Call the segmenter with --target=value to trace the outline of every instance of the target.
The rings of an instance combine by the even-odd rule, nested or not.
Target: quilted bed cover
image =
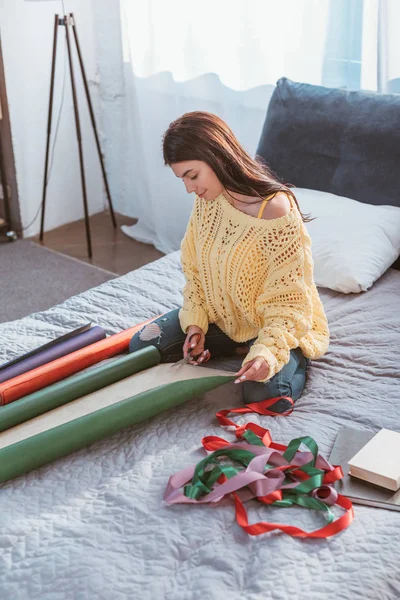
[[[0,599],[37,599],[46,600],[126,599],[157,600],[252,599],[382,599],[400,598],[400,513],[356,505],[354,522],[346,531],[326,540],[295,540],[282,532],[250,537],[236,524],[233,505],[210,506],[164,505],[162,499],[170,475],[199,461],[204,455],[199,443],[204,435],[219,435],[231,440],[233,435],[219,427],[214,415],[219,409],[237,406],[242,402],[240,386],[229,383],[170,411],[123,431],[78,452],[0,486]],[[241,421],[252,420],[271,430],[273,440],[287,444],[293,438],[308,434],[317,441],[321,455],[328,457],[339,428],[344,425],[377,430],[382,427],[400,431],[399,357],[400,353],[400,273],[390,269],[368,292],[355,295],[320,290],[331,328],[331,345],[327,356],[311,363],[306,388],[291,416],[276,418],[244,415]],[[90,320],[111,334],[179,306],[184,282],[178,251],[138,270],[76,296],[51,309],[0,326],[0,364]],[[270,508],[253,501],[247,504],[250,523],[263,520],[296,525],[310,531],[325,524],[321,514],[301,508]]]

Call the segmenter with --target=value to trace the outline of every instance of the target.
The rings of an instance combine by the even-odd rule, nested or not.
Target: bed
[[[231,506],[164,506],[162,499],[170,475],[203,458],[200,441],[204,435],[225,435],[215,419],[216,410],[241,405],[241,387],[229,383],[186,404],[7,483],[1,485],[0,597],[6,599],[121,599],[130,598],[179,600],[228,597],[233,600],[266,598],[383,599],[400,597],[400,513],[355,505],[355,520],[347,530],[329,540],[301,540],[275,533],[251,538],[237,526]],[[321,454],[328,457],[340,426],[351,424],[356,427],[400,429],[398,352],[400,348],[400,271],[390,268],[366,293],[346,294],[320,288],[320,294],[330,323],[331,341],[329,352],[321,359],[311,363],[306,388],[291,417],[270,418],[252,415],[245,418],[269,428],[274,440],[285,443],[301,435],[309,435],[317,441]],[[111,334],[180,305],[184,278],[180,268],[178,251],[142,268],[72,298],[58,306],[0,326],[0,363],[91,320]],[[310,531],[323,522],[320,516],[300,508],[269,508],[253,503],[248,510],[251,521],[266,520],[294,524]]]

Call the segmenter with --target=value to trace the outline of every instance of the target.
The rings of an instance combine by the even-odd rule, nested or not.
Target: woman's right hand
[[[205,334],[203,330],[199,327],[195,325],[190,325],[187,331],[187,336],[183,348],[184,359],[189,353],[194,359],[189,360],[189,364],[197,365],[202,363],[207,357],[209,351],[204,349],[205,339]],[[190,345],[189,341],[193,334],[198,334],[198,342],[195,337],[192,340]]]

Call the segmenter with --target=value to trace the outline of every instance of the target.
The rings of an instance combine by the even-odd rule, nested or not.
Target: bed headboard
[[[284,183],[291,183],[298,187],[316,189],[355,199],[370,204],[400,206],[400,94],[381,94],[363,91],[349,91],[295,82],[282,77],[278,82],[270,101],[257,152]]]

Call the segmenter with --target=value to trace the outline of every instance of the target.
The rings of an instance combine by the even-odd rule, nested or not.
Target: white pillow
[[[317,219],[305,224],[312,240],[312,250],[314,262],[314,278],[316,285],[345,293],[365,291],[389,268],[399,255],[400,251],[400,208],[391,206],[376,206],[362,203],[355,200],[325,192],[301,188],[292,188],[298,201],[302,213],[309,213]]]

